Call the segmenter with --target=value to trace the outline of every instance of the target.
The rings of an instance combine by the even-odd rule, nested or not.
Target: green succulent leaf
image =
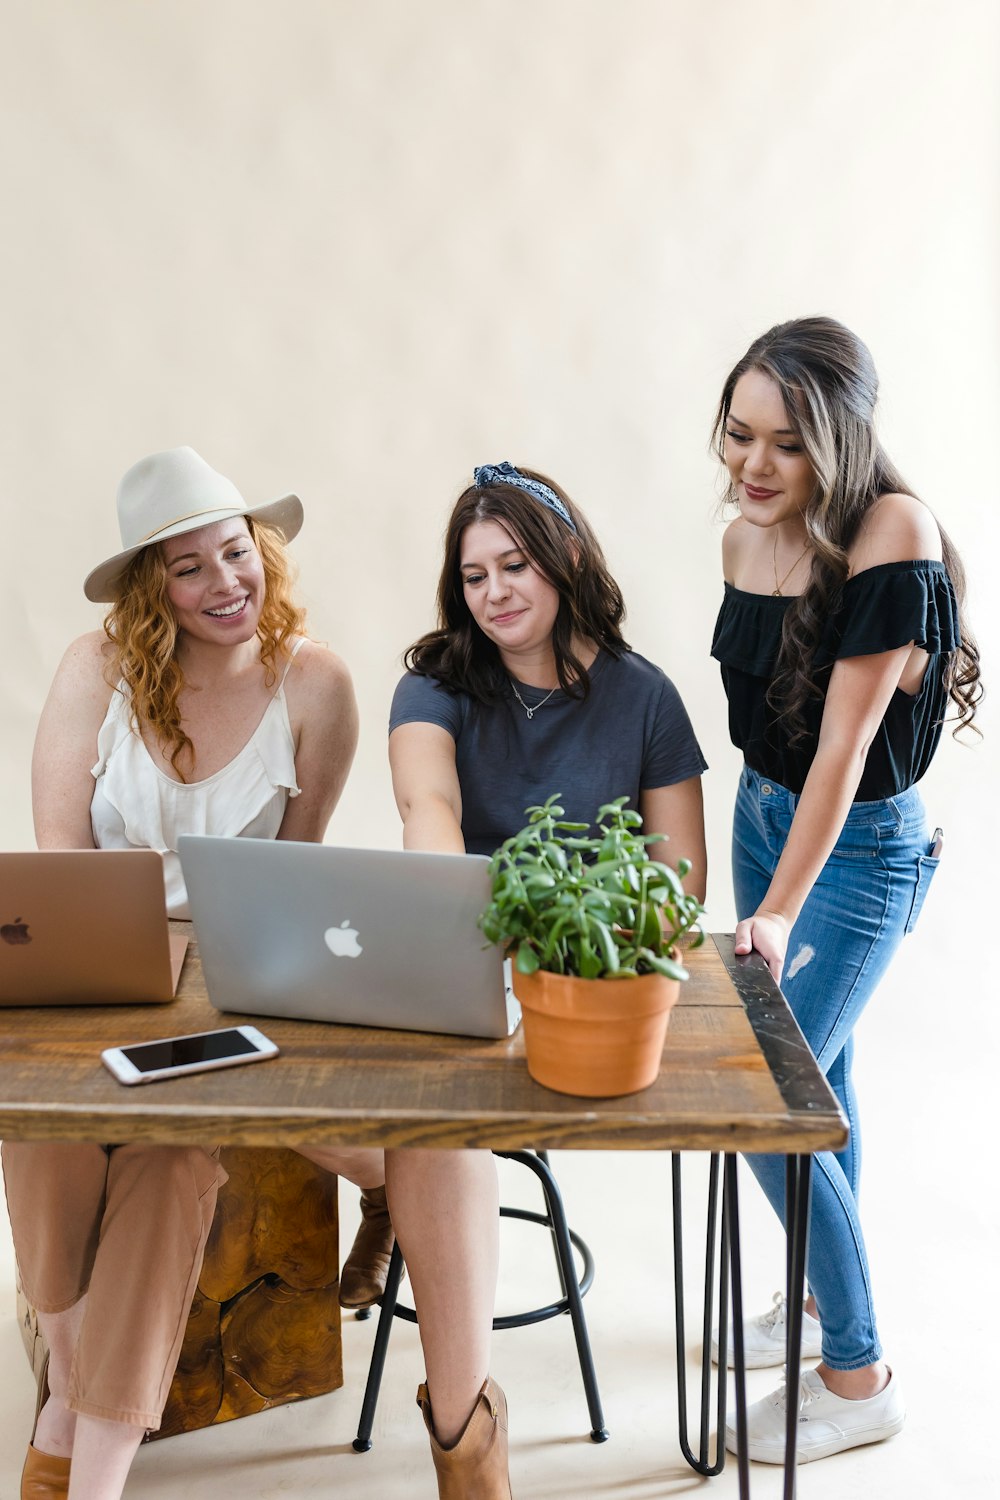
[[[649,968],[668,977],[681,981],[686,981],[689,976],[688,971],[677,961],[666,955],[655,955],[646,951],[644,959]]]
[[[540,966],[538,956],[532,948],[524,944],[517,948],[516,969],[521,973],[526,975],[536,972]]]
[[[601,954],[606,972],[610,975],[616,974],[620,966],[619,952],[611,930],[605,923],[595,919],[591,924],[591,929],[594,939],[595,947]]]

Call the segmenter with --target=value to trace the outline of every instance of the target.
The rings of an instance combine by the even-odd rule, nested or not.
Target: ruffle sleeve
[[[97,742],[98,759],[91,769],[91,774],[96,780],[104,773],[108,763],[119,746],[128,739],[132,732],[131,719],[125,695],[119,685],[114,689],[105,718],[99,730]]]
[[[711,650],[711,655],[724,666],[755,676],[768,678],[772,677],[780,646],[783,617],[789,602],[788,598],[749,593],[736,589],[727,582],[725,586],[724,597],[716,623]]]
[[[272,788],[285,788],[292,799],[301,794],[297,782],[295,760],[295,747],[284,699],[284,690],[280,688],[255,734],[253,741],[268,782]]]
[[[952,582],[943,563],[931,559],[879,565],[855,575],[844,585],[841,608],[836,614],[836,629],[830,632],[817,654],[816,666],[824,666],[837,659],[876,654],[914,642],[932,655],[945,654],[955,650],[960,642],[958,606]]]

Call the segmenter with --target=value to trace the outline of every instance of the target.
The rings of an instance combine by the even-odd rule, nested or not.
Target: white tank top
[[[179,834],[275,838],[289,798],[299,795],[295,772],[295,749],[283,686],[290,662],[256,730],[242,750],[213,776],[191,783],[176,782],[157,766],[132,723],[130,697],[123,683],[117,685],[98,736],[98,759],[92,770],[96,784],[90,810],[96,848],[151,848],[163,853],[168,916],[189,920],[190,914],[176,846]],[[294,659],[305,637],[298,637],[290,650]]]

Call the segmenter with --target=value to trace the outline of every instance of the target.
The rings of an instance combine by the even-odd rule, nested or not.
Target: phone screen
[[[199,1036],[181,1037],[121,1048],[122,1054],[142,1074],[168,1068],[258,1053],[260,1049],[235,1028]]]

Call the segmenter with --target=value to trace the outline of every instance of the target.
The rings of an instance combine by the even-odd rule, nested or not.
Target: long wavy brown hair
[[[104,620],[104,630],[114,650],[106,673],[112,685],[125,682],[136,729],[150,729],[157,743],[169,752],[169,760],[181,781],[186,780],[181,762],[186,760],[188,772],[194,765],[194,746],[183,730],[178,703],[186,682],[175,655],[179,630],[166,590],[168,576],[160,543],[143,548],[129,563],[118,584],[116,598]],[[303,630],[306,612],[293,601],[294,573],[280,532],[247,516],[245,522],[261,558],[265,582],[264,599],[257,631],[267,687],[277,682],[281,660],[290,656],[290,644]]]
[[[504,483],[466,487],[455,504],[446,529],[443,564],[437,591],[438,628],[424,635],[405,652],[404,662],[409,670],[440,680],[450,690],[467,692],[480,703],[498,702],[510,689],[497,646],[477,627],[466,602],[460,567],[462,537],[467,527],[475,522],[496,521],[524,551],[533,566],[559,592],[560,600],[551,638],[560,688],[572,696],[586,698],[590,687],[588,672],[573,650],[573,637],[592,641],[617,658],[630,649],[620,632],[625,613],[621,591],[609,571],[599,544],[584,516],[561,487],[543,473],[521,467],[518,472],[551,488],[564,503],[576,529],[574,533],[553,511],[519,488]]]
[[[849,573],[848,552],[868,511],[883,494],[914,494],[877,441],[874,423],[878,378],[869,350],[857,336],[833,318],[812,317],[779,324],[754,341],[725,381],[713,429],[713,449],[724,464],[726,428],[736,384],[745,372],[757,369],[775,381],[816,479],[815,490],[803,513],[813,560],[805,592],[785,611],[780,651],[767,702],[781,716],[793,745],[807,736],[803,710],[809,700],[823,696],[813,674],[813,661],[824,623],[836,606]],[[939,523],[945,565],[959,604],[960,642],[946,666],[945,685],[957,709],[954,734],[971,727],[982,692],[977,644],[966,619],[966,573],[956,549]],[[736,491],[730,480],[722,504],[736,504]]]

